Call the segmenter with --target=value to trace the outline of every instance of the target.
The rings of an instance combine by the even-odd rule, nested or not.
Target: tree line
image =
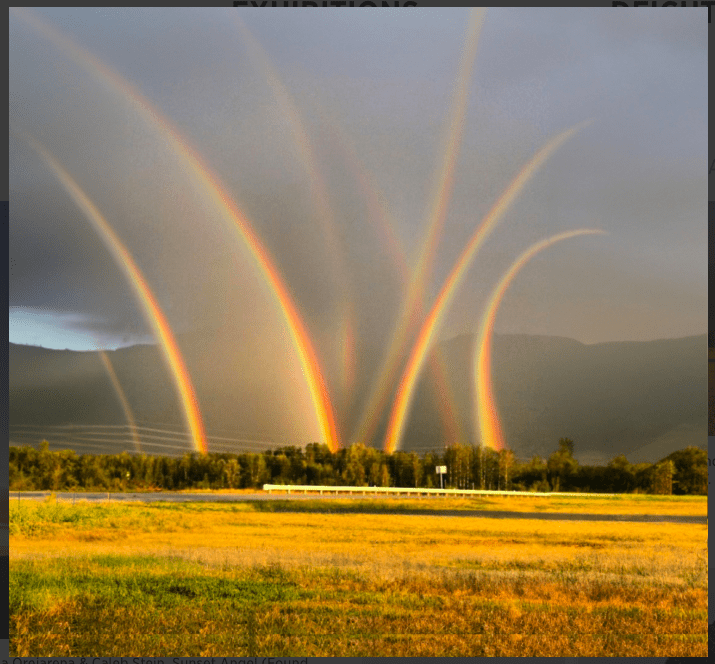
[[[38,449],[28,446],[9,448],[10,490],[42,490],[113,491],[207,489],[258,489],[265,483],[284,484],[439,488],[441,483],[436,466],[447,466],[447,473],[443,478],[445,488],[533,491],[680,494],[707,495],[708,461],[705,450],[693,446],[674,452],[657,463],[630,464],[624,455],[618,455],[605,466],[580,465],[574,457],[574,442],[562,437],[557,448],[546,460],[536,456],[527,461],[519,461],[510,450],[497,451],[481,446],[453,445],[440,452],[418,453],[399,451],[390,454],[359,443],[332,453],[326,444],[311,443],[305,447],[288,446],[260,453],[187,453],[180,457],[124,453],[111,455],[78,454],[71,450],[50,451],[48,442],[43,440]]]

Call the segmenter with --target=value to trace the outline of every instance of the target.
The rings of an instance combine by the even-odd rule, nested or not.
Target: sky
[[[105,242],[22,134],[38,139],[92,200],[132,254],[176,335],[217,338],[272,359],[288,384],[301,378],[281,313],[250,253],[160,133],[117,87],[47,37],[40,20],[122,76],[169,120],[223,183],[272,257],[332,381],[369,383],[403,300],[399,262],[413,267],[427,227],[427,214],[442,153],[469,15],[467,9],[416,8],[315,11],[215,8],[193,9],[95,9],[47,9],[10,13],[10,341],[83,351],[152,342],[152,331],[124,274]],[[574,238],[538,255],[509,288],[496,318],[495,333],[555,335],[590,343],[684,337],[706,332],[707,11],[627,12],[603,8],[499,8],[487,10],[468,84],[466,113],[445,220],[422,302],[429,307],[476,227],[524,164],[553,136],[584,120],[594,120],[560,148],[532,178],[476,256],[445,317],[438,340],[475,332],[491,290],[525,247],[555,234],[578,228],[597,228],[609,234]]]

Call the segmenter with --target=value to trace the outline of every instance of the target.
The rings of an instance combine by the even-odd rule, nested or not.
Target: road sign
[[[443,488],[443,475],[447,473],[447,467],[443,465],[444,466],[436,466],[436,471],[440,476],[440,488]]]

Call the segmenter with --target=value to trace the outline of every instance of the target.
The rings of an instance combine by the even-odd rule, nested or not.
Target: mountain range
[[[707,423],[705,354],[707,335],[642,342],[612,342],[586,345],[569,338],[528,335],[494,335],[492,350],[492,369],[494,393],[508,446],[523,460],[537,454],[545,457],[557,448],[560,437],[575,440],[575,457],[582,463],[604,463],[622,453],[632,462],[655,461],[689,445],[706,447]],[[46,437],[53,447],[73,447],[79,452],[117,452],[128,448],[125,412],[98,353],[48,349],[9,344],[9,415],[11,444],[35,443]],[[228,381],[203,370],[195,385],[209,437],[210,451],[255,451],[271,446],[307,443],[311,440],[285,439],[285,426],[273,427],[271,423],[285,420],[285,404],[267,389],[257,390],[253,379]],[[181,448],[189,449],[179,404],[156,346],[142,345],[106,352],[138,423],[162,423],[166,448],[145,446],[156,453],[181,453]],[[453,407],[464,442],[479,442],[472,415],[474,408],[473,367],[474,335],[462,335],[441,343],[438,350],[444,359]],[[447,443],[432,383],[424,375],[420,381],[403,437],[402,450],[440,449]],[[190,368],[200,362],[202,343],[187,343],[186,361]],[[126,443],[118,444],[107,425],[116,425]],[[90,425],[96,427],[92,436],[78,435]],[[372,444],[379,446],[384,422]],[[102,443],[101,427],[107,427],[106,444]],[[256,442],[227,442],[219,438]]]

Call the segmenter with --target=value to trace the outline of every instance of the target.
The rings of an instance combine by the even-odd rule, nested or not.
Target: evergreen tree
[[[653,493],[660,495],[672,495],[672,488],[674,469],[674,465],[672,461],[668,459],[663,461],[656,465],[655,469],[653,485]]]
[[[568,438],[563,438],[559,440],[559,450],[553,453],[549,458],[547,463],[548,473],[548,477],[553,491],[566,490],[572,476],[576,474],[578,467],[578,462],[573,458],[574,442]]]

